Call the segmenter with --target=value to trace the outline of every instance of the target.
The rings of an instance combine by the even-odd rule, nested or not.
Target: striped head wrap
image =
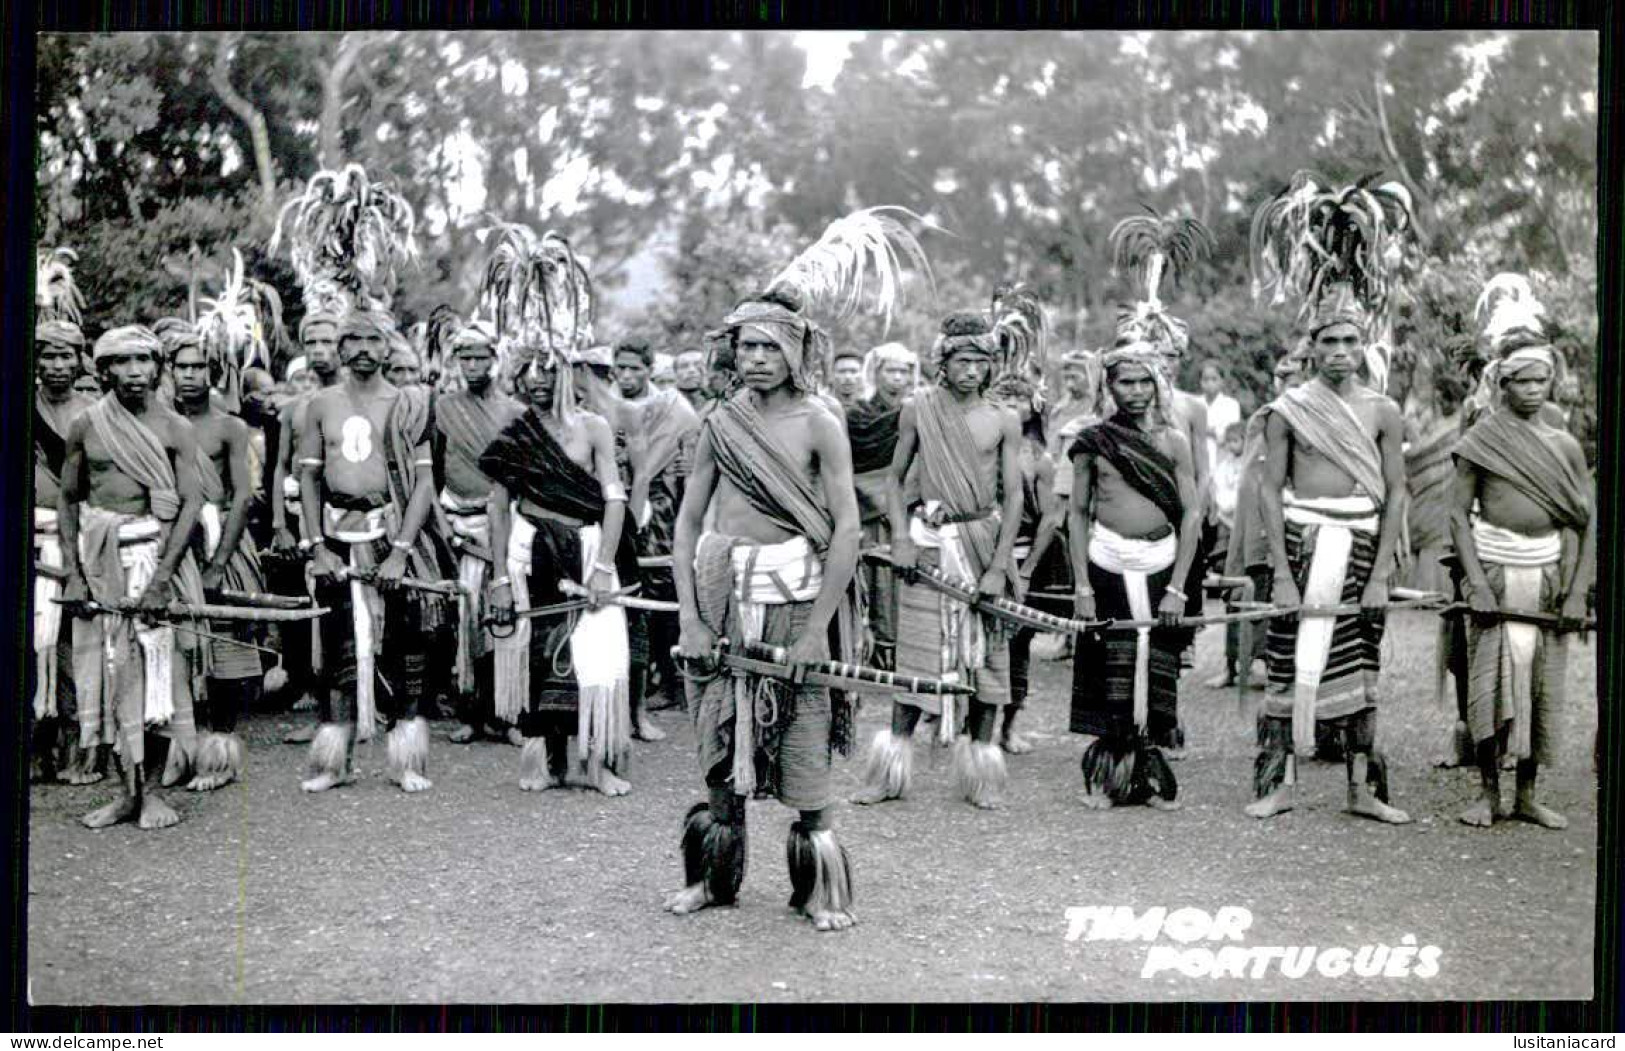
[[[70,321],[56,319],[36,322],[34,337],[35,341],[82,350],[86,343],[84,335],[79,326]]]
[[[92,354],[94,362],[99,363],[107,357],[145,351],[151,353],[155,359],[161,358],[164,348],[158,336],[148,327],[141,325],[127,325],[112,329],[102,334],[95,342]]]

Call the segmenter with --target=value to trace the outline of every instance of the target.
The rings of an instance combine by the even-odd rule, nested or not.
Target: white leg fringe
[[[349,774],[349,751],[351,736],[349,728],[341,724],[325,723],[320,725],[311,743],[307,773],[307,779],[314,779],[327,774],[342,780]]]
[[[264,673],[262,680],[262,689],[265,695],[270,696],[278,694],[287,687],[288,679],[288,673],[280,662]]]
[[[197,791],[205,791],[221,787],[237,779],[240,775],[242,763],[242,747],[240,738],[235,734],[224,734],[210,732],[200,735],[194,778],[188,787]]]
[[[591,769],[594,760],[601,766],[617,773],[624,771],[631,752],[630,687],[624,678],[610,686],[588,686],[580,688],[577,744],[579,760],[583,769]]]
[[[912,777],[913,751],[911,737],[899,737],[889,730],[879,731],[873,739],[862,777],[862,787],[883,791],[883,799],[900,799],[909,789]]]
[[[955,770],[958,789],[967,801],[979,807],[991,807],[1000,805],[1008,778],[1006,763],[1001,749],[992,742],[978,742],[962,739],[955,748]]]
[[[535,790],[546,786],[551,780],[546,742],[544,737],[526,737],[524,741],[520,759],[520,787],[525,790]]]
[[[853,894],[850,867],[845,851],[838,843],[833,830],[823,829],[808,833],[815,861],[813,889],[804,910],[810,914],[822,912],[850,913],[853,902]]]
[[[429,733],[427,721],[421,717],[397,725],[389,732],[387,746],[389,778],[405,788],[416,787],[413,782],[420,781],[427,785],[426,773],[429,748]]]

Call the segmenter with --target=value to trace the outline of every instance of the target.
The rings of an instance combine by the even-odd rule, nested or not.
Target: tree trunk
[[[1391,129],[1384,100],[1384,91],[1386,84],[1382,70],[1373,73],[1376,121],[1384,151],[1389,160],[1393,164],[1400,179],[1416,203],[1413,213],[1414,228],[1419,241],[1425,250],[1432,244],[1429,232],[1430,223],[1427,217],[1431,215],[1431,199],[1426,195],[1413,177],[1398,150]]]
[[[211,74],[211,83],[226,105],[248,128],[260,189],[260,207],[262,216],[268,224],[274,225],[276,218],[276,188],[272,156],[266,120],[260,110],[234,89],[230,81],[230,68],[237,37],[228,33],[219,41]]]
[[[319,132],[319,148],[318,163],[321,168],[335,170],[343,166],[344,160],[342,140],[342,114],[345,82],[368,41],[363,34],[349,33],[340,38],[333,61],[324,71]]]

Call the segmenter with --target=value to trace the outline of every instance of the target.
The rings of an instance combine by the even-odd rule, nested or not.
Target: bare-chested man
[[[1470,826],[1487,827],[1507,814],[1501,799],[1499,776],[1503,755],[1517,758],[1516,798],[1511,816],[1551,829],[1567,828],[1566,817],[1536,800],[1538,766],[1552,761],[1562,710],[1567,668],[1567,633],[1578,628],[1586,615],[1587,590],[1594,569],[1596,541],[1590,482],[1581,446],[1569,433],[1542,420],[1558,364],[1557,351],[1535,333],[1494,366],[1500,404],[1474,424],[1456,448],[1457,477],[1451,527],[1464,578],[1464,591],[1475,615],[1467,630],[1468,699],[1465,713],[1481,776],[1481,796],[1459,819]],[[1506,611],[1545,614],[1546,623],[1529,623],[1500,616]]]
[[[210,394],[220,378],[222,357],[210,361],[196,329],[186,322],[171,320],[162,333],[173,382],[175,410],[191,424],[198,451],[197,462],[201,506],[194,538],[205,596],[224,588],[251,595],[264,589],[257,555],[245,530],[252,490],[249,466],[249,430],[243,420],[219,410]],[[210,630],[219,637],[208,642],[211,652],[204,696],[196,711],[201,730],[190,790],[205,791],[221,787],[240,776],[243,744],[234,730],[241,711],[258,701],[263,674],[252,625],[217,621]]]
[[[1408,823],[1408,814],[1388,805],[1385,765],[1374,751],[1375,707],[1383,623],[1403,508],[1402,418],[1395,402],[1361,385],[1355,373],[1363,354],[1366,313],[1347,286],[1338,286],[1319,303],[1309,326],[1312,379],[1281,394],[1270,406],[1265,426],[1266,454],[1259,501],[1274,571],[1271,600],[1282,609],[1360,604],[1362,614],[1338,617],[1278,618],[1270,622],[1267,651],[1270,685],[1259,730],[1261,752],[1255,767],[1255,801],[1245,809],[1250,816],[1268,818],[1291,808],[1294,756],[1313,754],[1317,721],[1333,723],[1344,739],[1349,812],[1387,823]]]
[[[403,577],[432,581],[439,571],[421,533],[435,499],[426,391],[396,389],[381,375],[393,322],[386,313],[358,309],[344,316],[339,328],[339,357],[348,374],[343,382],[311,396],[300,438],[303,548],[311,552],[317,602],[331,611],[321,619],[321,641],[329,689],[321,724],[312,743],[310,772],[302,788],[318,793],[349,781],[353,741],[370,737],[376,709],[389,725],[389,776],[408,794],[433,787],[426,774],[429,745],[427,721],[419,714],[426,660],[424,605],[435,600],[416,590],[401,590]]]
[[[1092,737],[1082,758],[1085,804],[1096,809],[1142,804],[1165,810],[1177,806],[1177,783],[1162,749],[1175,743],[1180,640],[1170,629],[1178,627],[1187,600],[1180,588],[1194,557],[1200,520],[1192,452],[1183,428],[1170,418],[1171,391],[1150,344],[1133,340],[1105,354],[1103,362],[1107,394],[1100,422],[1085,427],[1069,450],[1074,471],[1068,533],[1072,556],[1076,616],[1082,620],[1159,621],[1160,625],[1082,635],[1076,643],[1070,729]]]
[[[1021,428],[1016,413],[983,399],[991,382],[997,339],[988,320],[980,314],[956,313],[945,318],[937,345],[937,385],[916,394],[902,407],[888,493],[894,563],[903,579],[920,561],[995,598],[1012,596],[1018,579],[1013,554],[1024,502],[1020,470]],[[900,589],[896,658],[898,672],[967,683],[975,688],[968,712],[969,740],[960,739],[954,758],[958,788],[969,803],[982,809],[999,806],[1007,775],[1003,752],[993,739],[1003,707],[1010,701],[1008,631],[1001,623],[925,585],[904,583]],[[874,738],[856,803],[869,804],[902,797],[911,781],[913,734],[923,711],[940,717],[940,736],[945,742],[957,739],[961,717],[950,697],[911,695],[892,704],[892,725]],[[918,459],[918,503],[908,507],[903,486]]]
[[[479,467],[493,481],[489,501],[493,554],[503,574],[492,581],[489,600],[495,631],[496,715],[516,722],[524,739],[519,786],[527,792],[565,787],[571,781],[568,740],[577,739],[576,780],[608,796],[626,795],[631,786],[623,777],[630,755],[629,642],[624,608],[600,601],[637,577],[636,553],[626,526],[627,494],[616,470],[612,426],[602,417],[578,406],[591,380],[574,378],[562,355],[541,350],[517,377],[516,386],[528,407],[504,427],[480,457]],[[515,620],[516,611],[564,602],[566,580],[588,588],[591,606],[571,615]]]
[[[676,388],[698,415],[709,401],[706,385],[707,372],[705,351],[699,349],[685,349],[676,354],[673,365]]]
[[[191,426],[156,399],[162,344],[145,326],[126,326],[105,332],[95,343],[94,358],[102,386],[110,392],[80,414],[69,427],[59,504],[67,597],[133,610],[98,614],[74,628],[74,675],[80,708],[96,712],[94,744],[112,744],[121,759],[121,798],[84,816],[83,822],[93,829],[135,819],[145,829],[173,826],[180,817],[145,781],[143,768],[149,758],[146,727],[163,728],[171,749],[189,753],[196,746],[192,707],[192,673],[198,663],[197,641],[167,625],[161,614],[173,599],[196,604],[202,600],[201,583],[187,544],[200,509],[195,440]],[[167,750],[155,740],[150,759],[159,766]],[[155,616],[152,624],[141,618],[139,612]],[[165,787],[175,782],[166,769]]]
[[[492,708],[494,693],[491,641],[484,623],[485,597],[492,574],[492,541],[488,506],[493,484],[479,467],[479,459],[501,428],[522,413],[524,407],[501,391],[497,383],[496,332],[483,322],[466,325],[452,340],[450,365],[462,377],[464,389],[437,397],[435,409],[434,454],[443,484],[439,498],[458,558],[459,582],[469,597],[458,627],[457,680],[459,726],[450,734],[453,743],[467,743],[484,733],[503,740],[513,728],[497,725]]]
[[[800,313],[777,301],[757,300],[741,304],[722,324],[745,389],[720,402],[703,424],[677,528],[674,564],[682,618],[681,650],[689,659],[713,660],[719,641],[736,648],[758,642],[787,649],[790,665],[825,658],[855,658],[858,627],[854,578],[860,529],[846,436],[835,411],[813,396],[818,366],[810,349],[822,337]],[[789,904],[820,930],[846,929],[854,923],[850,869],[832,826],[831,753],[850,744],[849,701],[821,687],[724,675],[689,684],[702,772],[710,799],[689,808],[682,840],[686,886],[666,899],[666,908],[678,914],[735,902],[744,877],[746,800],[759,788],[800,813],[790,829],[787,856],[793,893]]]
[[[1204,516],[1210,499],[1210,480],[1208,407],[1201,395],[1187,392],[1178,388],[1180,371],[1189,339],[1181,326],[1170,326],[1169,337],[1156,340],[1173,397],[1171,419],[1180,428],[1191,451],[1197,494]],[[1186,576],[1178,586],[1187,597],[1186,616],[1201,616],[1204,601],[1203,584],[1209,549],[1216,538],[1210,531],[1198,537],[1196,552]],[[1195,636],[1195,628],[1173,629],[1180,646],[1182,668],[1190,666]],[[1175,731],[1176,739],[1168,749],[1170,759],[1183,758],[1185,743],[1182,725]]]
[[[833,356],[830,381],[830,391],[843,409],[848,412],[862,400],[864,393],[863,355],[854,350],[841,350]]]
[[[299,475],[292,462],[304,427],[310,396],[339,382],[341,378],[337,349],[338,316],[313,310],[305,315],[298,332],[303,355],[289,366],[290,384],[296,396],[279,414],[276,429],[276,448],[271,491],[267,494],[271,506],[274,549],[278,556],[278,572],[271,574],[270,584],[276,592],[298,596],[307,592],[303,568],[297,561],[302,510]],[[287,675],[286,687],[296,699],[295,710],[315,709],[318,695],[327,689],[320,672],[319,626],[285,625],[280,633],[283,668]],[[315,736],[315,723],[295,729],[283,740],[291,744],[306,744]]]
[[[74,390],[85,339],[77,325],[64,320],[47,320],[36,324],[34,343],[36,380],[33,423],[34,463],[34,629],[31,674],[34,779],[54,778],[68,784],[89,784],[101,779],[106,748],[82,748],[72,669],[72,618],[65,618],[58,600],[62,594],[64,559],[60,538],[58,509],[69,428],[94,399]],[[86,740],[94,740],[97,713],[87,708],[91,730]]]

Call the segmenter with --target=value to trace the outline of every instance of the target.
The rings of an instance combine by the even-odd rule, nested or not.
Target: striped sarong
[[[1314,721],[1343,718],[1376,705],[1383,623],[1352,614],[1344,617],[1303,619],[1283,618],[1270,621],[1266,650],[1270,687],[1265,699],[1265,715],[1293,721],[1294,750],[1306,756],[1314,751]],[[1303,501],[1284,491],[1286,548],[1290,570],[1305,606],[1358,605],[1372,573],[1377,545],[1377,512],[1374,502],[1364,495]]]
[[[263,672],[258,650],[228,640],[234,638],[247,642],[253,641],[256,629],[251,623],[218,621],[211,624],[211,632],[224,637],[210,641],[209,678],[235,680],[258,678]],[[222,586],[251,595],[265,591],[259,557],[246,530],[239,538],[236,548],[224,567]],[[218,503],[204,503],[200,510],[198,521],[204,541],[204,553],[208,559],[214,556],[222,539],[225,509]]]
[[[459,552],[457,567],[459,586],[465,596],[459,607],[457,630],[456,679],[459,692],[466,697],[475,691],[475,664],[490,651],[490,641],[483,624],[486,605],[486,586],[491,566],[489,559],[464,548]],[[440,504],[445,513],[447,525],[454,536],[486,551],[490,550],[491,541],[486,499],[463,498],[444,488],[440,495]]]
[[[1558,709],[1563,697],[1567,665],[1567,638],[1540,625],[1503,621],[1483,628],[1468,617],[1467,632],[1468,680],[1467,724],[1475,742],[1488,741],[1509,724],[1507,753],[1546,764],[1555,757]],[[1562,554],[1561,534],[1555,532],[1543,537],[1528,537],[1475,518],[1473,525],[1474,544],[1500,608],[1556,614]]]

